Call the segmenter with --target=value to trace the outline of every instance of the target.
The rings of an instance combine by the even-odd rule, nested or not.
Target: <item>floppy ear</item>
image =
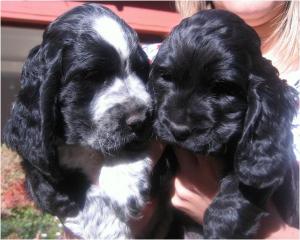
[[[55,91],[57,87],[57,75],[55,67],[57,59],[53,59],[52,63],[46,63],[40,45],[32,49],[23,67],[21,78],[21,88],[16,101],[13,105],[10,118],[8,121],[4,131],[4,142],[13,149],[17,151],[23,158],[29,161],[32,166],[38,169],[51,180],[55,181],[56,172],[51,168],[55,168],[55,157],[54,144],[55,136],[53,136],[53,129],[55,125],[55,103]],[[59,58],[60,56],[55,57]]]
[[[42,46],[38,46],[32,49],[24,65],[21,76],[21,88],[16,101],[12,107],[11,116],[6,125],[4,131],[3,139],[6,144],[14,150],[16,150],[23,159],[23,164],[26,174],[26,182],[31,195],[41,208],[55,215],[62,216],[65,214],[65,209],[60,208],[53,203],[57,200],[61,202],[69,201],[68,197],[58,191],[59,182],[62,178],[57,157],[56,145],[55,147],[57,123],[56,94],[58,91],[61,75],[61,50],[57,50],[55,56],[47,57],[47,52],[43,50]],[[43,46],[46,50],[47,46]]]
[[[291,130],[292,120],[297,111],[298,103],[298,96],[296,90],[288,86],[285,81],[279,79],[277,71],[267,59],[260,58],[249,77],[248,100],[248,108],[246,114],[242,136],[238,145],[235,157],[235,169],[241,182],[247,185],[258,188],[275,187],[279,186],[283,181],[287,170],[290,165],[290,162],[295,160],[293,149],[293,138]]]
[[[289,168],[285,176],[284,182],[279,187],[274,193],[272,197],[273,202],[280,215],[284,221],[295,228],[299,228],[299,164],[296,160],[289,163]]]

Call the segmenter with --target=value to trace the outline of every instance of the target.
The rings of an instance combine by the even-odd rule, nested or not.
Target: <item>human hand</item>
[[[212,201],[212,200],[218,191],[219,186],[218,185],[218,174],[220,166],[216,164],[215,160],[207,156],[198,156],[180,148],[176,148],[175,151],[179,164],[179,169],[174,181],[174,194],[171,200],[174,207],[180,210],[189,216],[201,225],[203,222],[203,217],[206,210]]]
[[[218,174],[220,166],[213,159],[206,156],[198,156],[180,148],[175,150],[179,165],[179,170],[174,181],[174,194],[171,200],[174,207],[175,207],[183,212],[200,224],[203,224],[204,213],[211,203],[218,190]],[[299,239],[299,230],[288,225],[283,221],[272,202],[267,203],[267,211],[271,214],[262,220],[260,229],[257,235],[258,238],[271,239]]]

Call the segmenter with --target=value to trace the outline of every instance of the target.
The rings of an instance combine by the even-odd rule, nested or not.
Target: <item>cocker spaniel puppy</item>
[[[205,238],[248,238],[255,237],[261,219],[266,215],[265,206],[268,199],[272,200],[284,221],[298,228],[298,186],[299,176],[298,167],[293,151],[293,139],[291,131],[291,124],[297,108],[298,98],[296,91],[279,78],[277,70],[262,55],[260,48],[260,40],[255,31],[236,15],[222,10],[201,11],[193,16],[182,21],[162,44],[152,66],[150,74],[150,87],[155,103],[155,131],[160,138],[171,144],[177,145],[199,154],[210,155],[222,161],[225,165],[219,191],[205,214],[203,228]]]
[[[151,127],[151,99],[145,87],[149,71],[149,64],[146,56],[139,45],[137,34],[122,20],[109,10],[96,4],[88,4],[74,8],[51,23],[43,34],[43,40],[40,45],[32,49],[23,67],[21,78],[21,89],[12,108],[11,116],[5,128],[3,138],[6,144],[19,153],[23,159],[23,164],[26,174],[26,183],[31,196],[41,209],[59,217],[69,229],[79,237],[86,238],[133,238],[128,222],[132,217],[136,217],[145,203],[149,189],[149,174],[152,169],[149,155],[145,148]],[[101,173],[99,176],[99,169],[102,164]]]

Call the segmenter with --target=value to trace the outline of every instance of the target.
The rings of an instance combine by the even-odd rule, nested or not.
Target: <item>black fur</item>
[[[221,182],[220,191],[204,215],[204,238],[246,238],[255,237],[261,218],[266,215],[265,206],[267,200],[271,197],[282,217],[289,224],[298,228],[298,186],[299,176],[298,167],[293,151],[293,137],[291,131],[291,124],[298,107],[298,99],[297,92],[278,77],[278,72],[271,62],[262,57],[259,38],[255,31],[236,15],[222,10],[201,11],[193,16],[182,21],[162,44],[152,66],[150,77],[150,87],[155,103],[156,112],[155,131],[160,138],[170,143],[204,155],[209,154],[224,161],[225,165],[224,178]]]
[[[130,55],[127,63],[132,72],[146,83],[148,78],[149,64],[146,56],[139,45],[137,34],[124,22],[109,10],[96,4],[88,4],[73,9],[63,15],[49,25],[43,35],[43,41],[40,45],[32,49],[23,67],[21,78],[21,89],[11,111],[11,117],[5,127],[3,137],[4,142],[21,155],[26,175],[26,183],[31,196],[41,209],[61,218],[76,215],[85,197],[85,193],[91,182],[78,170],[66,169],[59,165],[59,159],[57,147],[63,144],[75,144],[103,152],[113,152],[125,147],[129,144],[140,140],[149,135],[131,131],[124,122],[133,101],[125,106],[129,109],[119,106],[111,109],[106,118],[105,131],[110,133],[108,140],[106,135],[101,135],[103,131],[99,130],[97,124],[93,122],[90,107],[91,100],[101,89],[105,89],[109,85],[110,80],[124,75],[120,57],[116,50],[105,41],[100,38],[98,33],[92,28],[94,20],[102,16],[107,16],[115,20],[122,28],[130,45]],[[96,132],[98,140],[90,144],[87,139]],[[139,111],[149,111],[146,107],[139,106]]]

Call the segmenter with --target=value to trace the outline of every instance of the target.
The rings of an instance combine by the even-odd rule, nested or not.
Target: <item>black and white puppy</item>
[[[298,194],[299,169],[293,151],[293,139],[291,131],[291,124],[297,108],[298,98],[296,91],[279,78],[277,70],[272,66],[271,62],[262,57],[259,38],[255,31],[236,15],[222,10],[201,11],[193,16],[182,21],[162,44],[152,66],[150,74],[150,86],[155,103],[155,132],[162,140],[200,154],[213,156],[223,162],[225,167],[220,185],[220,190],[205,214],[203,229],[205,238],[254,238],[261,218],[266,215],[265,206],[267,200],[271,198],[283,219],[292,226],[299,227]]]
[[[43,34],[43,40],[40,45],[32,49],[23,67],[21,78],[21,89],[12,108],[11,116],[5,128],[3,137],[6,144],[19,153],[23,159],[23,164],[26,174],[26,183],[31,196],[41,209],[61,218],[69,229],[79,237],[86,238],[128,238],[133,237],[127,223],[132,217],[136,217],[146,200],[149,189],[149,174],[152,168],[150,159],[144,145],[150,129],[151,98],[145,87],[149,71],[149,64],[146,56],[139,45],[137,34],[122,20],[109,10],[96,4],[88,4],[74,8],[51,23]],[[103,164],[100,176],[98,171]]]

